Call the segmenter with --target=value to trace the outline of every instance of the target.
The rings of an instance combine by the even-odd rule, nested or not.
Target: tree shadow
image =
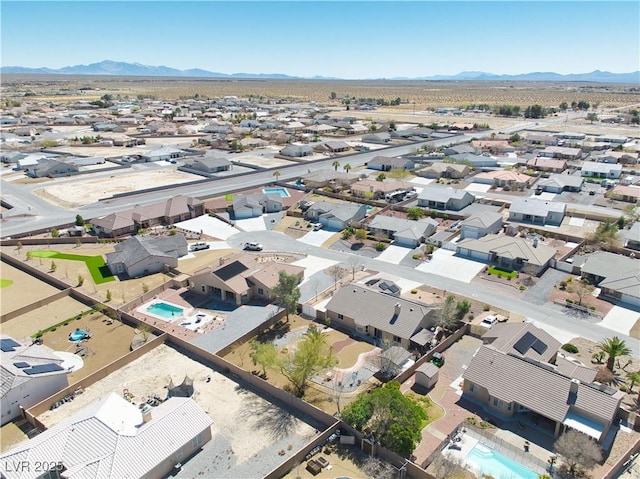
[[[286,321],[279,321],[265,331],[260,333],[257,338],[261,342],[270,342],[281,337],[290,332],[290,323]]]
[[[265,430],[274,440],[282,439],[294,432],[298,424],[298,419],[293,415],[281,408],[273,404],[258,398],[250,398],[244,401],[242,412],[240,414],[240,418],[247,420],[251,419],[256,420],[257,428]]]

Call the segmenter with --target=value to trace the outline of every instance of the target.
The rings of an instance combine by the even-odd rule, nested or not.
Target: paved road
[[[519,298],[516,298],[480,285],[470,285],[447,277],[421,272],[406,266],[382,262],[375,259],[362,257],[361,262],[364,267],[398,276],[410,280],[445,290],[449,292],[472,297],[481,302],[493,305],[498,308],[520,314],[526,317],[589,339],[594,341],[598,341],[615,335],[611,330],[591,323],[567,316],[558,311],[552,310]],[[232,247],[238,247],[246,241],[258,241],[265,245],[265,250],[299,252],[345,263],[354,255],[350,253],[326,249],[301,243],[279,232],[265,231],[247,233],[243,232],[235,235],[227,240]],[[640,356],[640,341],[632,337],[615,333],[619,337],[625,340],[634,351],[634,355]]]

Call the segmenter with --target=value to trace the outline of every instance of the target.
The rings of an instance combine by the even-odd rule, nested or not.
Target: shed
[[[429,389],[435,385],[438,380],[439,374],[439,368],[433,364],[429,362],[422,365],[416,369],[415,374],[415,384],[424,387],[425,389]]]

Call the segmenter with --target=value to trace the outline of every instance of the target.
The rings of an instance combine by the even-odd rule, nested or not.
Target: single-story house
[[[162,272],[166,266],[175,268],[178,264],[178,258],[188,253],[188,244],[183,234],[156,237],[152,236],[133,236],[122,242],[115,245],[115,252],[105,254],[107,265],[114,275],[126,275],[131,278]]]
[[[610,194],[611,198],[616,200],[628,202],[632,203],[636,203],[640,202],[640,186],[617,185],[611,190]]]
[[[527,167],[537,171],[547,172],[560,173],[565,170],[566,166],[566,160],[560,159],[551,158],[543,157],[537,157],[527,161],[526,165]]]
[[[350,151],[351,147],[349,144],[344,141],[338,140],[333,140],[331,141],[327,141],[316,145],[313,149],[317,151],[324,152],[329,152],[334,153]]]
[[[360,205],[341,203],[334,203],[321,201],[313,204],[306,212],[307,217],[310,221],[319,222],[326,228],[330,230],[343,230],[352,224],[365,218],[367,211],[365,205]]]
[[[94,132],[117,132],[121,133],[125,131],[123,127],[115,123],[101,122],[99,123],[95,123],[91,126]]]
[[[346,133],[349,134],[363,134],[368,132],[369,128],[366,126],[360,123],[353,123],[355,124],[350,124],[345,127]]]
[[[525,136],[526,140],[531,144],[538,145],[546,145],[553,146],[557,145],[558,138],[551,135],[545,134],[530,133],[526,133]]]
[[[566,207],[566,203],[555,202],[534,198],[518,198],[513,201],[509,209],[509,221],[532,223],[544,225],[560,225],[565,215]]]
[[[374,235],[383,235],[393,240],[397,245],[415,248],[428,237],[435,233],[439,223],[431,218],[424,218],[418,221],[388,216],[376,215],[368,226],[370,233]]]
[[[477,239],[485,236],[488,234],[498,234],[502,228],[503,220],[503,214],[488,211],[469,217],[460,223],[460,239],[472,238]]]
[[[22,479],[36,477],[166,477],[175,471],[176,465],[197,453],[211,438],[212,419],[191,397],[171,397],[157,406],[142,409],[113,392],[106,397],[88,406],[31,439],[21,443],[0,456],[2,464],[21,464],[32,465],[30,469],[5,468],[2,475],[7,479]],[[47,472],[35,471],[35,465],[45,457],[51,457],[51,470]],[[61,470],[55,470],[54,463],[60,465]]]
[[[538,157],[554,158],[568,160],[579,160],[582,156],[582,152],[580,148],[576,148],[559,146],[548,146],[544,149],[538,152]]]
[[[490,234],[478,239],[465,239],[457,243],[456,253],[461,256],[501,267],[506,270],[514,270],[538,276],[544,272],[557,252],[555,248],[541,244],[536,240],[531,243],[523,238]]]
[[[362,140],[364,143],[381,144],[385,144],[391,141],[391,137],[389,133],[383,132],[378,133],[374,133],[362,136]]]
[[[290,133],[294,133],[301,132],[305,129],[305,124],[301,122],[297,121],[293,121],[289,123],[284,125],[283,128],[284,131]],[[294,156],[292,155],[285,155],[288,156]]]
[[[312,134],[321,135],[338,130],[335,126],[324,124],[315,124],[304,127],[303,132]]]
[[[638,164],[638,152],[614,151],[608,151],[600,155],[596,156],[595,161],[598,162],[610,163],[631,164]]]
[[[370,160],[367,164],[367,168],[376,170],[385,171],[390,171],[393,169],[407,170],[411,170],[415,168],[415,164],[412,160],[405,158],[397,157],[399,158],[393,158],[382,156],[377,156]]]
[[[187,154],[182,150],[170,147],[162,147],[156,149],[141,153],[139,153],[141,160],[147,162],[168,160],[181,158]]]
[[[379,292],[358,284],[351,283],[335,292],[326,306],[326,317],[331,320],[331,324],[340,329],[346,329],[355,335],[379,344],[389,344],[399,346],[411,351],[426,346],[411,340],[418,334],[435,326],[438,314],[438,310],[432,306]]]
[[[550,419],[552,426],[545,426],[543,422],[539,427],[548,427],[556,437],[568,429],[575,429],[592,437],[597,441],[603,440],[616,420],[619,406],[624,394],[616,389],[592,382],[596,371],[589,375],[586,367],[576,368],[575,364],[563,360],[557,352],[559,343],[541,330],[531,325],[522,328],[514,335],[514,328],[507,324],[495,325],[490,331],[493,335],[500,332],[506,335],[506,341],[499,337],[491,343],[481,346],[474,356],[463,374],[463,395],[483,405],[486,409],[516,419],[534,414]],[[542,359],[546,355],[554,356],[557,364],[552,364]],[[508,326],[503,331],[499,326]]]
[[[612,297],[619,301],[640,307],[640,264],[637,264],[635,270],[631,269],[607,277],[598,284],[601,289],[601,295]]]
[[[297,158],[302,157],[309,156],[313,155],[313,151],[311,146],[307,145],[289,145],[278,152],[284,156]]]
[[[200,132],[206,133],[217,134],[228,134],[233,132],[232,126],[227,124],[209,124],[200,129]]]
[[[184,162],[180,169],[189,169],[210,174],[222,171],[228,171],[232,169],[232,163],[226,158],[209,155],[206,155],[202,157],[198,157]]]
[[[418,206],[433,209],[458,211],[475,202],[475,196],[464,190],[460,190],[449,187],[426,186],[418,196]]]
[[[243,138],[239,141],[243,148],[248,149],[255,149],[267,147],[270,143],[259,138]]]
[[[618,164],[614,164],[593,162],[584,162],[581,171],[581,175],[585,177],[591,177],[607,179],[615,179],[619,178],[622,172],[622,165]]]
[[[78,166],[70,162],[62,161],[58,159],[51,158],[41,160],[33,167],[27,168],[27,175],[34,177],[54,177],[65,176],[77,173],[79,170]]]
[[[628,138],[624,136],[614,135],[602,135],[595,138],[595,140],[599,142],[611,143],[619,145],[622,145],[628,142]]]
[[[418,176],[429,178],[438,178],[461,179],[468,175],[471,170],[469,166],[462,164],[439,162],[435,162],[431,165],[420,169],[415,172]]]
[[[283,271],[288,274],[297,276],[300,282],[304,276],[304,267],[285,263],[267,262],[258,262],[256,256],[248,253],[237,253],[220,259],[218,264],[199,270],[189,278],[189,286],[198,293],[209,295],[221,300],[237,304],[244,304],[252,300],[259,300],[272,301],[276,297],[272,290],[279,284],[279,272]]]
[[[543,191],[558,194],[567,191],[580,192],[584,183],[584,178],[580,176],[561,174],[552,174],[549,178],[538,181],[536,186],[541,188]]]
[[[555,133],[552,135],[559,139],[568,140],[584,140],[587,136],[583,133],[573,132],[558,132],[560,133]]]
[[[482,172],[477,174],[470,179],[476,183],[489,184],[500,187],[504,187],[507,186],[512,188],[523,189],[528,188],[533,179],[532,177],[512,170],[496,170],[498,171]]]
[[[452,156],[462,154],[473,154],[475,155],[478,151],[478,149],[474,147],[470,144],[460,144],[458,145],[454,145],[444,148],[443,152],[448,156]]]
[[[636,221],[625,233],[625,247],[631,249],[640,250],[640,221]]]
[[[625,302],[640,307],[640,259],[633,258],[604,251],[598,251],[581,257],[574,257],[574,264],[580,267],[581,275],[595,285],[600,286],[602,295],[612,297],[619,301]]]
[[[0,335],[0,366],[2,377],[2,388],[0,392],[0,402],[1,426],[21,416],[21,407],[27,409],[56,393],[68,386],[67,372],[71,372],[62,367],[63,359],[47,346],[34,344],[30,338],[27,342],[21,343],[6,335]],[[3,469],[3,475],[7,472]]]
[[[351,185],[359,179],[359,175],[355,174],[342,172],[329,168],[315,170],[301,176],[301,179],[305,185],[311,188],[322,188],[326,186],[339,185]]]
[[[495,140],[488,139],[483,140],[474,140],[470,143],[474,148],[489,152],[492,154],[501,154],[515,152],[515,147],[509,144],[508,140],[494,139]]]
[[[373,199],[384,198],[385,194],[397,191],[410,191],[415,187],[414,183],[407,182],[399,180],[387,180],[379,181],[372,179],[362,179],[364,180],[357,181],[351,185],[351,192],[353,196],[364,198],[368,195]]]
[[[494,157],[482,155],[478,155],[471,153],[462,153],[460,154],[451,155],[447,157],[450,161],[461,164],[465,164],[473,168],[498,167],[498,160]]]
[[[242,195],[234,196],[232,206],[234,217],[236,219],[242,219],[258,217],[265,213],[270,213],[282,211],[283,204],[282,197],[278,194],[255,193],[255,194]]]

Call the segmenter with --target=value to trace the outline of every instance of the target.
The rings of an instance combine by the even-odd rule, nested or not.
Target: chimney
[[[577,394],[578,390],[578,386],[580,385],[580,381],[578,379],[572,378],[574,379],[571,379],[570,389],[570,393]]]
[[[396,303],[394,307],[394,316],[399,316],[399,315],[401,311],[401,307],[400,303]]]
[[[145,424],[151,421],[152,417],[152,409],[151,405],[145,404],[143,408],[141,410],[143,422]]]
[[[223,265],[225,263],[225,259],[222,257],[220,258],[219,259],[219,265]]]
[[[537,248],[538,244],[538,238],[536,238],[538,237],[534,238],[533,243],[533,247],[536,248]]]

